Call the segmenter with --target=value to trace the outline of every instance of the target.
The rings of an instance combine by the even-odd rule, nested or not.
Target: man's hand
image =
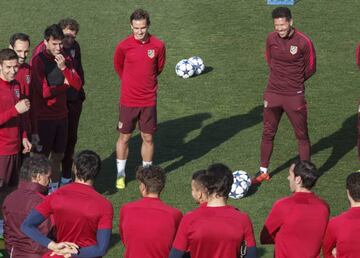
[[[26,112],[30,109],[30,101],[27,99],[23,99],[18,102],[17,103],[15,106],[16,109],[19,114],[22,114]]]
[[[27,138],[23,138],[22,141],[23,146],[24,148],[23,153],[26,154],[24,153],[29,153],[31,151],[32,145],[28,139]]]
[[[55,60],[59,69],[62,70],[64,70],[66,68],[65,59],[63,55],[61,54],[59,54],[55,56]]]
[[[67,242],[63,242],[57,243],[53,241],[48,244],[48,249],[52,250],[53,251],[51,255],[52,256],[57,255],[61,255],[67,258],[71,257],[72,254],[77,254],[79,246],[78,247],[75,243]]]

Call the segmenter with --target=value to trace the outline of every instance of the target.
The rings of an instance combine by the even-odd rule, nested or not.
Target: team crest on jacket
[[[290,48],[290,52],[293,56],[294,55],[298,52],[298,47],[296,46],[292,46],[291,44]]]
[[[20,90],[19,89],[15,89],[15,95],[19,100],[20,98]]]
[[[30,84],[31,80],[31,79],[30,75],[26,75],[26,78],[25,79],[27,84]]]
[[[148,57],[150,58],[154,58],[155,56],[155,50],[153,49],[149,49],[148,52]]]
[[[70,52],[71,57],[74,58],[75,58],[75,49],[71,49]]]

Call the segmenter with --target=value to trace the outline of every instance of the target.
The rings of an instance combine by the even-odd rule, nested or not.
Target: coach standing
[[[293,27],[293,21],[290,9],[283,7],[278,7],[273,10],[272,15],[275,31],[269,34],[266,43],[266,60],[270,69],[267,87],[264,94],[263,132],[261,146],[260,168],[253,181],[254,184],[258,184],[265,180],[269,180],[268,167],[273,148],[273,141],[282,115],[285,111],[293,127],[298,143],[298,147],[300,159],[310,161],[310,142],[308,134],[307,119],[307,107],[304,90],[305,90],[304,82],[312,76],[316,70],[316,58],[313,44],[309,38]]]
[[[114,56],[114,68],[121,81],[120,112],[119,116],[118,129],[120,133],[116,146],[117,156],[117,176],[116,187],[119,189],[125,189],[125,166],[129,150],[128,143],[135,128],[137,123],[139,123],[139,128],[143,142],[142,141],[141,153],[144,167],[152,164],[154,149],[153,136],[157,127],[157,117],[156,108],[157,90],[158,86],[157,81],[157,76],[162,72],[165,62],[165,47],[163,42],[148,32],[150,24],[149,14],[145,11],[141,9],[137,9],[130,15],[130,23],[132,34],[123,40],[117,45]]]

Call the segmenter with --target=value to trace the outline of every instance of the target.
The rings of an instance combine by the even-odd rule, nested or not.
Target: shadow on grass
[[[175,170],[183,166],[187,163],[202,157],[212,150],[228,140],[239,132],[255,125],[262,121],[262,106],[257,106],[245,114],[236,115],[218,120],[202,128],[200,134],[192,140],[185,142],[185,138],[189,133],[202,127],[203,122],[212,116],[208,113],[202,113],[166,121],[158,125],[158,129],[155,138],[155,143],[156,149],[154,158],[155,164],[162,164],[166,162],[178,159],[164,168],[167,173]],[[113,194],[116,190],[114,184],[116,177],[115,152],[102,162],[103,170],[102,176],[97,179],[95,186],[100,193]],[[140,147],[141,149],[141,137],[138,135],[131,139],[129,146],[130,151],[127,163],[127,182],[134,180],[134,171],[141,162]]]
[[[121,236],[117,233],[112,233],[110,240],[109,247],[108,249],[110,249],[115,246],[120,245],[122,245],[120,237]]]
[[[321,175],[322,175],[331,169],[349,152],[355,147],[357,140],[357,114],[355,114],[346,119],[342,124],[342,127],[337,131],[328,136],[323,138],[316,143],[311,147],[311,154],[313,155],[326,149],[331,148],[332,150],[330,155],[325,162],[325,163],[320,166],[318,164],[318,169]],[[293,157],[270,173],[271,177],[274,176],[283,170],[289,168],[290,166],[298,157]]]

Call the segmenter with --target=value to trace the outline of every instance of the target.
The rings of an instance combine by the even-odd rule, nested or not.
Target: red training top
[[[25,98],[29,98],[30,94],[31,73],[31,71],[30,64],[24,63],[20,65],[17,73],[15,79],[20,83],[21,89],[21,95],[27,97]]]
[[[316,59],[315,50],[313,44],[309,38],[300,32],[294,29],[293,33],[288,38],[282,38],[275,32],[270,33],[266,41],[266,60],[270,68],[270,72],[266,91],[284,95],[291,95],[304,94],[304,82],[314,74],[316,70]]]
[[[182,213],[178,210],[164,203],[158,198],[145,198],[126,204],[120,208],[119,225],[119,230],[121,237],[121,239],[125,247],[125,258],[167,258],[169,254],[178,226],[182,217]]]
[[[325,258],[335,258],[332,254],[333,248],[336,248],[336,258],[358,258],[360,254],[360,240],[359,236],[360,228],[360,207],[354,207],[338,216],[331,219],[328,225],[326,233],[324,238],[323,245],[323,254]]]
[[[48,188],[37,183],[20,181],[18,189],[7,196],[3,204],[2,209],[4,217],[4,237],[6,244],[6,248],[9,254],[12,254],[12,257],[17,257],[40,258],[49,250],[42,246],[23,234],[20,229],[21,225],[32,209],[43,201]],[[45,235],[49,234],[51,230],[51,221],[48,219],[42,223],[39,227],[40,232]]]
[[[253,230],[253,227],[250,219],[247,214],[240,211],[231,206],[213,207],[208,207],[202,206],[186,214],[183,218],[178,229],[175,240],[172,247],[181,251],[190,251],[191,258],[234,258],[239,257],[241,246],[245,241],[248,247],[252,247],[256,246]]]
[[[112,205],[107,199],[100,194],[96,192],[94,188],[88,185],[77,183],[72,183],[62,187],[50,195],[46,197],[44,201],[36,207],[36,210],[46,218],[53,214],[53,219],[56,229],[56,236],[57,242],[62,242],[64,241],[76,243],[80,247],[85,247],[97,244],[96,235],[98,229],[112,229],[113,210]]]
[[[16,80],[10,81],[12,82],[5,81],[0,78],[0,155],[12,155],[17,154],[20,150],[20,127],[23,127],[20,117],[15,107],[16,103],[20,100],[21,94],[20,84]],[[25,129],[22,133],[22,138],[27,138]]]
[[[52,85],[48,83],[46,71],[47,71],[49,66],[56,64],[53,56],[49,54],[45,50],[41,53],[45,56],[46,62],[45,64],[44,61],[40,53],[34,57],[32,67],[32,87],[34,88],[34,92],[32,102],[36,103],[36,120],[54,120],[66,118],[68,112],[66,102],[66,90],[70,87],[80,90],[82,82],[78,74],[74,68],[73,61],[70,56],[64,55],[66,62],[66,68],[62,71],[60,71],[60,75],[64,77],[68,82],[68,85],[62,82],[61,85]],[[49,71],[53,74],[53,71]]]
[[[117,45],[114,56],[114,68],[121,81],[121,89],[120,104],[129,107],[139,107],[156,106],[157,86],[157,77],[163,70],[165,62],[165,44],[154,36],[149,35],[145,43],[137,40],[131,35],[124,39]]]
[[[281,258],[289,257],[294,258],[312,258],[319,257],[322,243],[329,217],[329,208],[326,202],[319,198],[314,193],[306,192],[297,192],[292,195],[281,199],[275,202],[266,220],[260,236],[261,244],[271,244],[275,243],[275,258]]]
[[[360,69],[360,45],[359,43],[356,49],[356,63],[359,69]]]

